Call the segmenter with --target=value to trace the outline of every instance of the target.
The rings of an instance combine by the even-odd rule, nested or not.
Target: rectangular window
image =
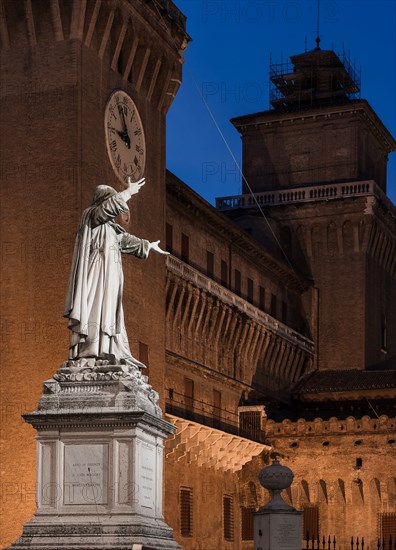
[[[270,313],[272,317],[277,318],[277,299],[276,295],[272,294],[271,295],[271,302]]]
[[[187,263],[189,262],[189,237],[183,233],[181,235],[181,260]]]
[[[241,531],[242,541],[249,541],[254,540],[254,516],[255,508],[251,507],[241,507]]]
[[[180,490],[180,528],[181,536],[186,537],[193,537],[193,507],[192,488],[182,487]]]
[[[140,342],[139,343],[139,361],[143,363],[147,367],[143,372],[144,375],[148,376],[149,372],[149,349],[147,344]]]
[[[285,324],[287,324],[288,312],[287,303],[283,301],[282,302],[282,322]]]
[[[207,252],[207,264],[206,273],[208,277],[213,278],[214,276],[214,254],[208,251]]]
[[[173,253],[173,226],[168,223],[166,223],[166,251],[170,253]]]
[[[313,537],[316,541],[319,536],[319,510],[318,506],[313,505],[311,506],[305,506],[303,509],[303,535],[305,538],[305,540],[312,540]]]
[[[185,405],[186,409],[193,411],[194,401],[194,381],[188,378],[184,378],[184,385]]]
[[[234,541],[234,526],[233,503],[233,497],[228,495],[223,495],[223,531],[224,539],[228,541]]]
[[[221,262],[221,284],[226,287],[228,286],[228,264],[223,259]]]
[[[259,306],[261,310],[265,311],[266,307],[265,306],[265,301],[266,295],[265,288],[261,286],[259,288]]]
[[[241,273],[239,270],[235,269],[234,276],[234,290],[235,294],[240,295],[241,295]]]
[[[252,439],[256,441],[262,441],[262,427],[261,423],[262,415],[260,411],[239,411],[239,434],[240,436],[248,439]]]
[[[392,537],[392,542],[396,541],[396,515],[395,511],[390,513],[380,513],[380,538],[385,541],[385,549],[389,543],[390,537]]]
[[[247,300],[251,303],[253,303],[253,288],[254,288],[253,284],[254,284],[252,279],[248,278],[247,279]]]

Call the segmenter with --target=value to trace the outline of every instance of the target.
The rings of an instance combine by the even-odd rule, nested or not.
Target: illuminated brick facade
[[[141,114],[147,141],[146,187],[133,202],[127,229],[151,240],[160,238],[172,254],[166,260],[154,256],[144,263],[125,260],[124,310],[133,353],[148,364],[151,385],[159,392],[166,417],[179,428],[165,446],[164,516],[185,550],[251,549],[251,513],[267,498],[256,477],[275,449],[297,475],[289,497],[295,507],[317,508],[321,535],[336,534],[342,542],[353,534],[375,541],[382,514],[396,513],[395,462],[395,347],[396,317],[395,265],[396,236],[394,207],[386,198],[385,155],[395,147],[393,139],[365,101],[315,105],[303,121],[297,103],[289,114],[272,110],[233,121],[244,137],[244,168],[266,213],[271,213],[272,227],[291,263],[272,244],[250,196],[220,199],[216,210],[165,168],[165,115],[180,85],[183,51],[188,42],[184,17],[171,2],[70,0],[37,1],[1,0],[0,5],[0,115],[5,132],[1,132],[2,330],[1,545],[13,542],[34,510],[35,472],[35,434],[19,416],[35,408],[44,382],[66,358],[69,335],[61,315],[76,225],[98,182],[120,187],[107,156],[104,134],[104,108],[111,91],[119,87],[131,95]],[[328,137],[319,154],[306,150],[323,132]],[[357,155],[337,173],[339,158],[350,157],[350,146]],[[268,140],[268,159],[260,158],[261,141]],[[284,157],[270,158],[284,140]],[[307,171],[314,158],[317,172]]]

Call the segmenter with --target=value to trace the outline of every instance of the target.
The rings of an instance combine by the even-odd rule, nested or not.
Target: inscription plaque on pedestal
[[[149,508],[153,508],[154,500],[154,449],[144,446],[143,445],[142,449],[141,476],[140,474],[141,492],[141,502],[142,506]]]
[[[296,547],[296,541],[300,541],[302,535],[301,530],[301,523],[298,516],[289,516],[281,514],[283,515],[272,516],[271,521],[272,526],[271,530],[270,545],[271,548],[276,548],[279,550],[289,550]]]
[[[64,448],[64,505],[86,505],[107,504],[108,455],[108,446],[105,444],[67,444]]]
[[[254,527],[255,535],[255,541],[254,550],[301,550],[302,532],[301,512],[268,511],[256,514]]]

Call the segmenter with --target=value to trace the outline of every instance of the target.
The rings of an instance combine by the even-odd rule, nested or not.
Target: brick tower
[[[291,64],[271,65],[271,109],[231,120],[242,136],[244,183],[242,196],[219,198],[216,206],[275,254],[285,256],[297,272],[305,274],[312,284],[302,301],[314,345],[313,365],[290,387],[291,407],[274,407],[258,395],[255,402],[267,405],[266,443],[272,445],[296,474],[288,502],[304,512],[304,538],[336,537],[337,543],[346,547],[358,537],[371,547],[396,535],[395,487],[394,468],[396,457],[395,441],[396,351],[396,208],[386,196],[386,164],[388,154],[395,149],[395,141],[368,103],[357,97],[360,80],[346,56],[322,50],[318,39],[316,49],[291,57]],[[246,481],[253,478],[252,471],[246,468],[244,474]]]
[[[81,211],[90,204],[94,187],[103,182],[122,190],[122,184],[112,167],[105,141],[105,108],[111,93],[119,88],[131,97],[140,114],[146,141],[146,189],[132,204],[130,220],[125,222],[127,230],[149,239],[163,239],[165,191],[165,116],[180,84],[183,53],[189,39],[185,31],[185,18],[171,1],[102,0],[1,0],[0,5],[0,71],[1,75],[0,100],[1,133],[0,138],[2,263],[1,299],[2,309],[2,461],[3,479],[2,544],[6,545],[17,538],[23,524],[33,513],[35,502],[34,432],[22,420],[20,414],[35,409],[41,390],[41,385],[67,357],[69,335],[62,314],[75,233]],[[150,354],[151,382],[161,393],[163,381],[165,323],[162,298],[165,281],[165,266],[156,257],[143,268],[138,262],[125,262],[124,302],[131,348],[135,356]]]
[[[294,267],[312,277],[317,292],[307,316],[311,320],[311,333],[317,345],[316,367],[325,370],[364,369],[370,367],[385,367],[396,357],[396,341],[389,336],[396,334],[396,291],[395,278],[396,256],[396,209],[386,196],[386,168],[388,154],[395,149],[395,141],[366,100],[358,99],[359,78],[346,55],[320,49],[318,38],[316,49],[290,57],[291,63],[271,64],[270,77],[272,83],[271,110],[236,118],[231,121],[242,135],[243,149],[244,194],[230,207],[231,201],[221,198],[217,205],[261,241],[266,233],[266,223],[249,191],[248,185],[269,220],[284,253]]]

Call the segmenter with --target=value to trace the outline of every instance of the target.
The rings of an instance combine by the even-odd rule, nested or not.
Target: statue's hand
[[[145,179],[144,177],[139,180],[135,182],[132,181],[130,177],[128,177],[128,189],[130,193],[131,196],[138,193],[140,189],[145,183]]]
[[[159,253],[164,255],[168,255],[169,253],[169,252],[162,250],[159,246],[160,240],[153,242],[150,243],[150,250],[152,249]]]

